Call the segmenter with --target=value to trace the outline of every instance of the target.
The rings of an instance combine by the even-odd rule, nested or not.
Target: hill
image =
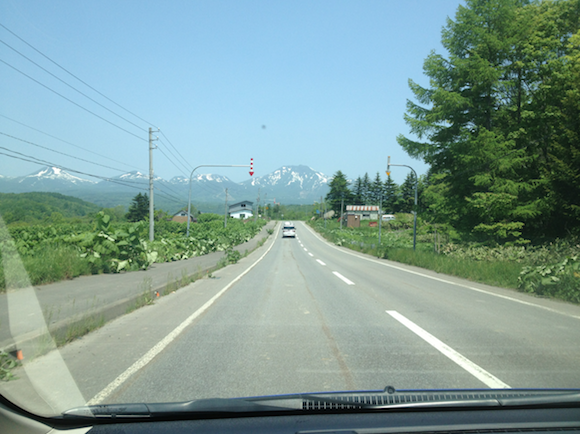
[[[59,193],[43,192],[30,192],[28,193],[0,193],[0,214],[6,223],[23,222],[31,223],[51,219],[82,217],[99,211],[101,207],[97,205],[72,196],[67,196]]]

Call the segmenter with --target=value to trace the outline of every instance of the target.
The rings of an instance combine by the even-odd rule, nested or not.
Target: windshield
[[[85,405],[124,403],[166,403],[204,399],[393,389],[580,389],[580,53],[580,11],[576,0],[307,1],[115,2],[107,0],[75,2],[3,1],[0,11],[0,395],[32,413],[49,417]]]

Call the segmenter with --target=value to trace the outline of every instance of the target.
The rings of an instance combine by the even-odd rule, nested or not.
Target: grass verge
[[[501,287],[518,289],[518,279],[521,269],[521,264],[513,262],[499,261],[476,261],[469,259],[461,259],[446,256],[427,251],[414,251],[411,249],[389,249],[383,256],[383,258],[406,264],[428,269],[441,273],[455,276],[478,282]]]

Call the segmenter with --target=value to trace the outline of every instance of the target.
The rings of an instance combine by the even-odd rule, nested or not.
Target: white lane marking
[[[304,251],[308,251],[305,247],[304,250]]]
[[[333,271],[334,276],[335,275],[346,283],[346,284],[351,285],[355,285],[354,282],[350,281],[350,280],[343,276],[339,273],[335,271]]]
[[[504,299],[525,305],[538,308],[555,313],[580,320],[580,316],[570,314],[545,306],[540,305],[515,298],[495,293],[489,291],[458,283],[410,270],[397,266],[362,256],[340,249],[329,242],[323,239],[312,229],[306,225],[305,225],[318,239],[326,244],[330,247],[335,249],[343,253],[381,265],[427,278],[448,284],[472,290],[478,292]]]
[[[326,264],[322,261],[319,259],[315,260],[322,265],[325,266]]]
[[[312,257],[315,256],[313,254],[309,252],[308,254]]]
[[[280,225],[278,231],[271,244],[264,254],[245,270],[197,310],[187,318],[164,338],[154,346],[144,355],[114,380],[100,392],[88,401],[86,405],[94,405],[98,404],[108,397],[111,393],[127,380],[150,362],[174,340],[199,316],[205,311],[224,293],[252,269],[269,253],[278,237]]]
[[[491,388],[510,388],[510,386],[500,380],[447,345],[414,323],[396,311],[385,311],[392,317],[420,337],[462,368]]]

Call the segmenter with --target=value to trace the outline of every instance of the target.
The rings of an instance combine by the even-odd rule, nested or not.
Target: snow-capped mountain
[[[38,172],[22,177],[18,181],[20,184],[28,182],[34,183],[39,182],[46,180],[55,180],[59,181],[70,182],[74,184],[94,184],[95,182],[77,177],[72,175],[65,171],[59,168],[55,167],[46,167]]]
[[[262,196],[267,193],[268,201],[276,199],[276,202],[291,204],[310,203],[315,200],[320,200],[320,195],[326,195],[330,178],[321,173],[316,171],[309,167],[304,165],[297,165],[293,166],[284,166],[264,176],[242,182],[247,190],[254,190],[258,187]]]
[[[302,204],[320,200],[320,196],[326,195],[330,178],[306,166],[298,165],[296,166],[285,166],[261,177],[255,177],[240,183],[235,183],[225,176],[214,174],[196,174],[192,180],[192,198],[193,202],[220,203],[225,200],[225,192],[227,188],[229,203],[245,200],[255,201],[260,194],[262,203],[274,201],[285,204]],[[47,167],[27,176],[10,178],[0,176],[0,192],[13,193],[36,191],[57,192],[74,196],[106,206],[114,206],[122,202],[117,198],[113,200],[114,195],[121,195],[126,199],[132,197],[140,191],[147,192],[149,184],[149,175],[136,171],[130,172],[98,182],[86,180],[70,174],[60,168]],[[175,176],[169,182],[159,177],[154,178],[155,195],[160,200],[165,199],[177,204],[182,200],[186,204],[189,192],[189,179],[183,176]]]
[[[229,183],[233,182],[228,178],[224,176],[212,174],[194,174],[193,179],[192,177],[192,182],[211,182],[224,183]],[[184,176],[174,176],[169,182],[172,184],[178,184],[176,185],[185,184],[189,184],[189,178]]]
[[[0,190],[4,192],[12,192],[16,193],[21,192],[38,191],[61,192],[67,192],[71,190],[81,189],[95,185],[96,182],[80,178],[69,173],[59,168],[53,167],[46,167],[36,172],[25,176],[17,177],[0,177]]]

